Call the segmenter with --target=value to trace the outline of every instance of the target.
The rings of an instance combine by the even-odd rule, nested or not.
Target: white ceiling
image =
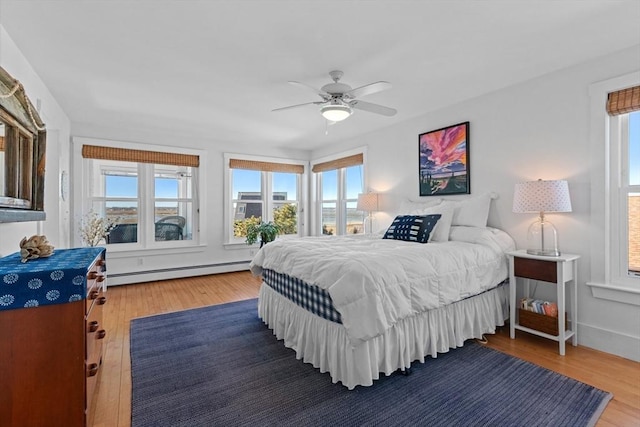
[[[117,128],[182,135],[182,142],[194,138],[225,142],[303,149],[312,149],[379,129],[442,107],[640,43],[640,0],[528,0],[372,1],[163,0],[91,1],[55,0],[0,0],[0,21],[75,125]],[[381,80],[391,81],[393,88],[362,99],[395,108],[400,112],[392,119],[362,111],[327,129],[316,105],[273,113],[271,109],[321,99],[316,95],[286,82],[292,79],[318,88],[331,81],[327,73],[334,69],[345,71],[343,82],[355,87]]]

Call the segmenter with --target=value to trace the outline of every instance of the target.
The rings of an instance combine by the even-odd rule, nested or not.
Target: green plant
[[[280,227],[272,222],[265,223],[264,221],[259,224],[248,224],[246,232],[246,243],[250,245],[254,244],[260,237],[261,247],[265,244],[271,241],[275,240],[276,236],[280,233]]]

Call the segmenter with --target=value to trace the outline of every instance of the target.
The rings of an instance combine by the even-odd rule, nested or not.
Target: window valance
[[[640,86],[636,86],[610,93],[609,93],[606,107],[608,114],[613,116],[632,112],[640,110]]]
[[[280,172],[302,174],[304,173],[304,165],[295,164],[268,162],[239,159],[229,159],[229,168],[234,169],[241,169],[262,171],[269,172]]]
[[[362,153],[353,155],[321,163],[315,164],[312,168],[312,172],[317,173],[332,170],[354,166],[361,165],[364,163],[363,157],[364,157]]]
[[[83,145],[82,150],[82,158],[122,161],[171,165],[178,166],[199,167],[199,156],[186,154],[139,150],[89,145]]]

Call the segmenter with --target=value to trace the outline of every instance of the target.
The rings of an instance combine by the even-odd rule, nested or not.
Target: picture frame
[[[468,121],[419,134],[418,142],[419,156],[419,186],[420,196],[436,196],[460,194],[470,194],[469,142],[469,123]]]

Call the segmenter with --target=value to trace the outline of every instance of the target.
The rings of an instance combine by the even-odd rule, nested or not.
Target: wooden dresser
[[[104,248],[79,248],[55,251],[52,257],[21,263],[19,253],[0,258],[0,426],[63,426],[67,427],[86,426],[94,406],[93,399],[102,360],[102,344],[106,335],[102,320],[103,307],[106,302],[106,269]]]

